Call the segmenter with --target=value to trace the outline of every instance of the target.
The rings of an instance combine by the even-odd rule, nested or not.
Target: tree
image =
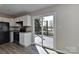
[[[53,21],[51,20],[49,24],[50,24],[50,28],[52,32],[53,26]]]
[[[41,34],[41,28],[40,19],[35,19],[35,33],[37,34]]]

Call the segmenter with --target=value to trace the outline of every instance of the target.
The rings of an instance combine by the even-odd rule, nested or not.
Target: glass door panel
[[[42,45],[42,41],[43,43],[42,38],[42,18],[39,17],[34,19],[35,29],[35,43],[41,45]]]
[[[53,42],[54,38],[53,40],[54,32],[54,23],[53,25],[54,20],[53,22],[54,18],[53,15],[49,15],[51,16],[39,17],[38,17],[34,19],[35,29],[35,36],[34,34],[35,38],[35,43],[40,45],[43,46],[50,48],[53,48]]]
[[[51,48],[53,48],[53,36],[54,32],[53,27],[53,15],[49,16],[47,16],[43,17],[43,40],[44,38],[43,42],[43,46]]]

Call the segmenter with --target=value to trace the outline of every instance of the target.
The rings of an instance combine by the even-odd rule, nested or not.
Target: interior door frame
[[[34,21],[35,17],[39,16],[39,17],[43,18],[45,16],[53,15],[54,17],[54,38],[53,36],[54,40],[54,43],[53,41],[54,45],[54,49],[56,49],[56,13],[54,12],[50,12],[52,13],[47,13],[40,15],[38,15],[34,16],[36,15],[32,16],[32,44],[36,44],[34,42],[35,38],[34,33],[35,35],[35,26]],[[43,44],[43,42],[41,43]],[[43,46],[44,45],[42,45],[42,46]]]

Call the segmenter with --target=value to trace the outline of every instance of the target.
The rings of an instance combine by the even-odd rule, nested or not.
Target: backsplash
[[[27,33],[28,32],[32,32],[32,27],[30,26],[26,28]]]
[[[10,29],[10,31],[19,31],[20,32],[21,27],[19,26],[11,26]],[[24,28],[25,30],[25,32],[32,32],[32,27],[30,26],[22,26],[26,28]]]

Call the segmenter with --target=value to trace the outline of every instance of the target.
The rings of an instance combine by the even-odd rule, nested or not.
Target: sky
[[[50,26],[50,24],[51,20],[53,24],[53,18],[54,18],[52,14],[51,16],[47,16],[43,17],[43,21],[49,21],[48,22],[48,26]],[[47,23],[43,22],[44,27],[45,25]]]
[[[53,22],[53,15],[49,16],[47,16],[43,17],[45,21],[48,20],[48,21],[52,20]]]

